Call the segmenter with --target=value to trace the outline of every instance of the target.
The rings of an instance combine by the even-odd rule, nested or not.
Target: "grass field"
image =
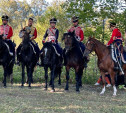
[[[43,90],[44,84],[34,84],[32,85],[32,89],[28,89],[28,87],[21,88],[19,84],[15,84],[12,86],[10,85],[6,88],[0,87],[0,113],[126,113],[126,91],[118,89],[118,94],[116,97],[112,97],[112,88],[107,88],[107,90],[103,96],[100,96],[99,94],[101,90],[101,87],[97,87],[92,85],[85,85],[81,88],[80,93],[76,93],[75,90],[75,85],[70,84],[70,89],[68,92],[64,91],[65,83],[60,86],[57,85],[57,82],[56,84],[56,92],[52,93],[51,94],[50,89],[49,87],[47,92]]]
[[[92,57],[92,58],[89,63],[86,72],[84,71],[82,80],[83,82],[83,86],[80,90],[80,93],[76,93],[75,88],[75,77],[74,72],[75,71],[71,70],[70,75],[70,87],[68,92],[64,91],[65,83],[66,79],[65,78],[65,68],[63,68],[61,78],[62,82],[62,86],[58,86],[57,79],[55,81],[56,92],[52,93],[51,94],[50,89],[49,87],[47,92],[43,90],[44,86],[44,71],[42,67],[36,67],[35,70],[33,78],[35,84],[32,84],[32,90],[27,87],[22,88],[20,87],[21,79],[21,67],[19,66],[14,66],[14,71],[13,75],[14,79],[14,86],[10,85],[9,80],[9,78],[7,82],[7,88],[3,88],[2,80],[3,78],[3,70],[1,66],[0,69],[0,113],[126,113],[126,90],[122,89],[118,89],[117,95],[116,97],[112,97],[113,91],[112,87],[107,89],[104,95],[102,96],[99,95],[100,92],[102,87],[100,86],[97,87],[93,85],[96,81],[100,75],[97,69],[95,58]]]

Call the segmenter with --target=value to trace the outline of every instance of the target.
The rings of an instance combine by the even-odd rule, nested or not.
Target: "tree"
[[[86,36],[94,35],[100,39],[104,42],[104,40],[108,40],[109,36],[110,33],[108,29],[106,29],[107,25],[105,24],[109,24],[109,20],[117,22],[117,23],[119,27],[123,33],[124,35],[124,28],[126,23],[125,22],[126,18],[125,20],[124,13],[123,15],[125,9],[122,6],[124,5],[124,1],[118,0],[85,0],[67,0],[67,1],[64,5],[64,7],[69,18],[69,15],[76,15],[80,17],[82,25],[84,25],[84,31],[87,32],[87,30],[89,34],[85,33]],[[91,32],[88,31],[91,30]],[[107,23],[104,22],[106,21]],[[105,31],[104,29],[105,27]]]
[[[13,0],[4,0],[0,1],[0,8],[1,12],[0,10],[0,15],[4,15],[5,14],[9,16],[10,17],[9,20],[10,23],[13,28],[17,27],[20,22],[21,21],[25,21],[26,18],[30,15],[31,9],[28,3],[25,1],[22,2]]]
[[[32,10],[32,14],[33,12],[34,16],[41,16],[42,14],[42,12],[43,14],[47,6],[47,2],[44,0],[32,0],[31,5],[30,3]]]

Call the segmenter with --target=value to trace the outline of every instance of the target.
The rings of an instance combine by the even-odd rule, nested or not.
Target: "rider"
[[[2,18],[2,25],[0,25],[0,35],[3,35],[3,37],[2,37],[6,44],[9,45],[9,54],[14,57],[15,57],[15,46],[13,42],[12,43],[11,38],[13,35],[13,31],[12,27],[8,25],[8,23],[9,17],[7,15],[3,15]]]
[[[79,43],[80,46],[83,53],[84,53],[85,47],[83,43],[82,42],[84,39],[84,34],[82,29],[79,25],[79,17],[74,16],[73,18],[72,16],[72,20],[73,26],[67,31],[70,32],[75,32],[76,38]]]
[[[38,38],[37,37],[37,31],[35,27],[33,25],[33,18],[29,18],[28,22],[28,26],[26,26],[22,29],[25,30],[26,30],[27,33],[31,33],[29,34],[31,42],[36,52],[37,58],[39,61],[39,54],[40,50],[37,43],[36,43],[34,39]],[[21,53],[20,52],[22,45],[22,43],[17,49],[17,53]],[[22,38],[20,35],[19,33],[20,38]]]
[[[62,49],[58,43],[59,31],[55,26],[56,26],[57,20],[56,18],[52,18],[51,20],[50,18],[50,28],[47,29],[42,41],[43,45],[45,43],[45,39],[48,37],[47,43],[48,42],[52,42],[55,47],[57,51],[60,55],[60,61],[62,58]]]
[[[107,42],[107,46],[109,46],[113,44],[116,44],[117,46],[121,45],[123,40],[120,30],[116,27],[116,23],[112,22],[110,24],[110,28],[112,31],[112,35],[108,43]],[[114,68],[118,70],[118,65],[119,64],[115,63],[115,67]],[[117,52],[117,54],[118,54],[118,53]]]
[[[118,41],[119,42],[122,44],[123,39],[120,31],[116,26],[116,23],[112,22],[110,24],[110,28],[112,31],[112,35],[108,43],[107,42],[107,46],[108,46],[113,43]]]

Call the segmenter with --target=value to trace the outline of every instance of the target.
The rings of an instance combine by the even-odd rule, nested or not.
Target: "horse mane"
[[[104,43],[103,43],[98,40],[94,38],[89,37],[89,40],[91,40],[96,44],[105,48],[107,48],[105,44],[104,46]]]
[[[52,43],[51,42],[48,42],[44,43],[44,44],[43,48],[47,48],[45,47],[50,48],[52,47]]]

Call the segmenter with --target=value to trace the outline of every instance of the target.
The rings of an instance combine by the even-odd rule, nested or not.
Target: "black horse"
[[[50,68],[51,72],[51,77],[50,84],[52,88],[52,92],[53,92],[55,91],[54,86],[54,82],[55,76],[56,78],[59,74],[59,80],[58,84],[61,85],[61,78],[60,80],[62,66],[62,62],[63,58],[62,60],[61,56],[58,56],[55,50],[55,47],[54,47],[52,42],[46,42],[43,47],[41,51],[42,51],[41,56],[40,54],[42,66],[44,67],[45,73],[45,90],[47,90],[47,86],[48,74],[48,68]]]
[[[70,68],[74,68],[75,69],[76,81],[76,89],[77,93],[79,91],[79,87],[83,86],[82,85],[82,81],[81,80],[83,72],[85,60],[84,61],[83,52],[81,50],[79,43],[76,39],[75,37],[75,33],[67,32],[69,33],[64,33],[63,39],[61,40],[64,40],[65,47],[64,52],[64,61],[66,68],[66,86],[65,90],[68,90],[69,88],[68,82],[70,77],[69,76],[69,72]]]
[[[20,51],[17,50],[17,58],[20,63],[21,63],[22,69],[22,85],[21,85],[23,88],[24,84],[25,70],[25,66],[27,70],[27,75],[28,79],[27,82],[29,85],[29,87],[31,87],[31,83],[33,83],[33,77],[34,67],[36,66],[38,59],[34,48],[31,42],[29,34],[31,33],[28,33],[24,30],[20,31],[22,32],[22,43],[18,46],[20,46]]]
[[[2,65],[4,70],[4,78],[3,83],[5,88],[6,86],[6,77],[9,76],[12,84],[13,84],[13,68],[14,64],[15,60],[14,62],[14,57],[8,53],[10,52],[8,44],[6,43],[5,42],[2,38],[2,35],[0,35],[0,65]]]

